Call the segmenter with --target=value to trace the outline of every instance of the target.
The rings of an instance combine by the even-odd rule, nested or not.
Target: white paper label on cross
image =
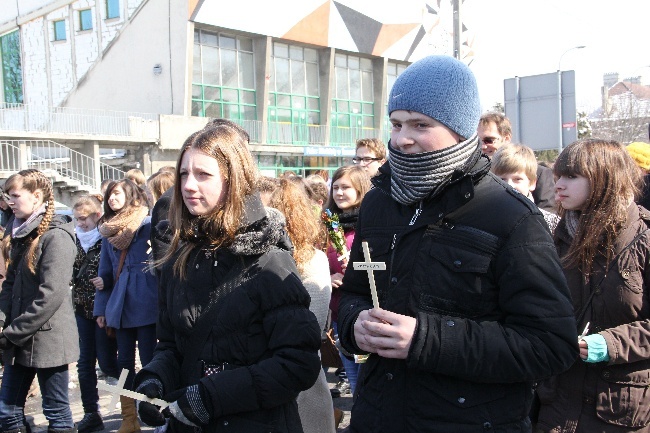
[[[373,262],[372,263],[368,244],[366,241],[362,241],[362,246],[364,254],[365,262],[354,262],[353,266],[355,270],[367,270],[368,275],[373,303],[374,308],[379,308],[379,304],[373,271],[380,270],[386,270],[386,266],[385,262]]]
[[[116,386],[109,385],[98,381],[97,388],[99,389],[114,394],[109,405],[109,412],[115,410],[119,397],[122,396],[128,397],[140,401],[145,401],[160,407],[161,411],[171,404],[164,400],[156,398],[150,398],[137,392],[124,389],[124,385],[128,375],[128,369],[123,369],[121,373]]]

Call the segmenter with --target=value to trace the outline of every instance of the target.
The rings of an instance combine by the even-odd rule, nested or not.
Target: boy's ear
[[[532,181],[530,183],[529,191],[532,193],[536,188],[536,180]]]

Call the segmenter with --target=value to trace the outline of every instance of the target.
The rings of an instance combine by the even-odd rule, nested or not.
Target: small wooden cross
[[[148,402],[160,407],[161,411],[171,404],[164,400],[156,398],[150,398],[142,394],[129,390],[123,388],[129,372],[127,369],[123,369],[117,382],[116,386],[109,385],[98,381],[97,388],[99,389],[114,394],[109,405],[109,410],[112,412],[116,407],[119,397],[122,396],[128,397],[136,400]]]
[[[367,270],[368,275],[373,303],[374,308],[379,308],[379,304],[373,271],[378,270],[386,270],[386,266],[385,262],[373,262],[372,263],[368,244],[366,241],[362,241],[362,246],[364,254],[365,262],[354,262],[353,266],[355,270]]]

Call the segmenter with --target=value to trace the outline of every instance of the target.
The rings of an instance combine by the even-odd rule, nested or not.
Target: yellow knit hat
[[[626,146],[626,149],[637,164],[637,165],[645,170],[650,170],[650,144],[643,142],[633,142]]]

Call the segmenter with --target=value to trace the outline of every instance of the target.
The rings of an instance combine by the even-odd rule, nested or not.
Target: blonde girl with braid
[[[29,169],[18,172],[7,179],[5,186],[15,221],[6,229],[10,232],[10,261],[0,295],[0,346],[4,351],[5,370],[0,389],[0,432],[26,433],[29,427],[24,415],[24,406],[31,383],[36,375],[41,390],[43,413],[49,422],[48,432],[71,433],[75,431],[68,395],[68,364],[77,361],[79,354],[78,335],[69,285],[76,253],[74,227],[69,217],[54,214],[54,199],[51,181],[38,170]]]

